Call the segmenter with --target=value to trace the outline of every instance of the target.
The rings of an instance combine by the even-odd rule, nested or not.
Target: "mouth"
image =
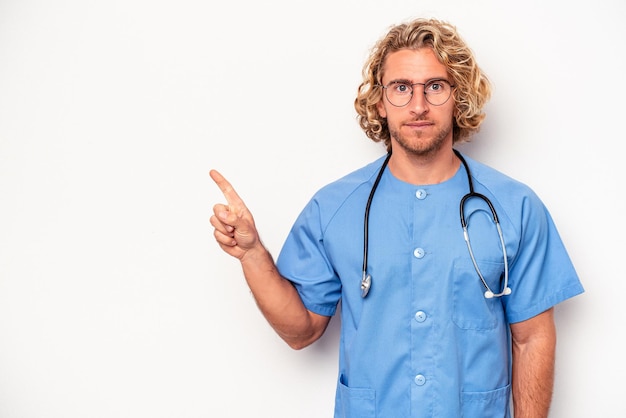
[[[417,121],[413,121],[404,123],[404,125],[410,128],[416,129],[420,129],[432,126],[434,125],[434,123],[429,121],[423,120],[419,120]]]

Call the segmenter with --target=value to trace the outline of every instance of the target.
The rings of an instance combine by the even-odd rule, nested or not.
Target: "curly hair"
[[[377,109],[377,103],[384,97],[381,89],[385,60],[390,53],[405,49],[432,48],[440,62],[447,67],[454,89],[453,95],[455,103],[453,130],[453,143],[465,141],[477,131],[485,116],[482,109],[491,96],[491,84],[477,64],[472,51],[458,34],[455,27],[448,23],[433,19],[417,19],[410,22],[393,26],[386,35],[375,44],[363,68],[363,80],[358,89],[358,93],[354,103],[359,124],[369,138],[376,142],[383,142],[390,151],[391,141],[386,118],[381,117]]]

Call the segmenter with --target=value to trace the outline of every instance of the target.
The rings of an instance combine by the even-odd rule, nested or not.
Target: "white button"
[[[418,311],[415,315],[415,319],[416,321],[421,323],[425,321],[427,317],[426,313],[422,311]]]
[[[416,191],[416,197],[420,200],[422,200],[426,198],[427,197],[427,193],[424,189],[420,189]]]
[[[424,249],[420,248],[416,248],[414,251],[414,256],[419,259],[423,258],[425,256],[425,252]]]
[[[424,375],[419,374],[417,375],[416,375],[414,380],[416,385],[421,386],[422,386],[426,383],[426,379]]]

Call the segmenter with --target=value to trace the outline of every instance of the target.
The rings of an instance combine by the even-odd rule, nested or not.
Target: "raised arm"
[[[511,324],[512,338],[513,372],[513,383],[512,381],[514,413],[515,418],[547,418],[551,402],[553,387],[556,338],[556,332],[552,308],[540,314],[523,322]]]
[[[217,242],[224,251],[240,261],[246,281],[262,313],[279,336],[292,348],[299,349],[306,347],[322,336],[331,318],[316,314],[307,310],[294,286],[279,273],[272,257],[262,243],[252,215],[242,200],[227,180],[217,171],[211,169],[210,176],[222,191],[227,203],[215,205],[210,221],[214,229],[214,235]]]

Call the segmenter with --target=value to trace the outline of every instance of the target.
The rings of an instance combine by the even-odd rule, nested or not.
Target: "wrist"
[[[259,239],[255,244],[244,252],[240,258],[240,262],[243,264],[251,264],[258,265],[268,261],[268,260],[272,260],[271,256],[268,251]]]

